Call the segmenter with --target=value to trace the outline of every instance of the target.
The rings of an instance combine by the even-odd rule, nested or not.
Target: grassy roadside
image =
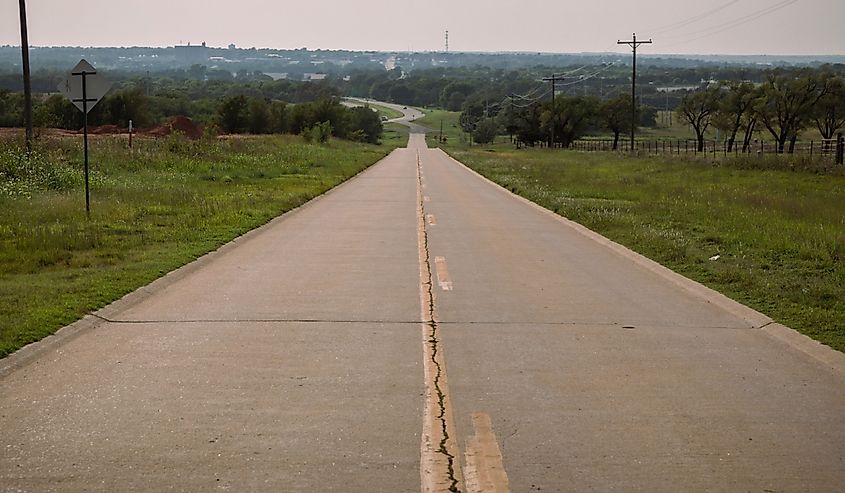
[[[90,221],[85,219],[78,139],[42,141],[32,160],[24,161],[19,147],[8,141],[0,142],[0,347],[0,357],[41,338],[145,284],[330,189],[368,167],[404,141],[397,137],[378,147],[334,140],[325,145],[305,144],[299,137],[287,136],[233,138],[226,140],[193,142],[174,136],[161,140],[137,139],[134,152],[128,151],[123,138],[103,137],[92,141],[92,212]]]
[[[400,111],[384,106],[374,103],[368,103],[370,107],[374,108],[378,112],[379,116],[383,116],[389,119],[393,119],[401,117],[405,115]]]
[[[382,140],[382,144],[391,148],[404,147],[407,145],[409,136],[409,128],[405,125],[394,123],[386,123],[383,125],[384,131]]]
[[[499,184],[547,208],[584,225],[680,273],[714,289],[840,351],[845,351],[845,178],[841,170],[832,173],[765,169],[743,169],[741,165],[719,166],[703,161],[628,157],[616,154],[563,151],[497,149],[493,150],[449,148],[453,156]]]
[[[447,145],[456,145],[466,139],[459,124],[460,120],[460,112],[445,111],[440,109],[424,108],[425,116],[413,122],[433,130],[427,134],[427,140],[429,147],[439,147],[441,144],[437,142],[442,122],[443,134],[447,141]]]

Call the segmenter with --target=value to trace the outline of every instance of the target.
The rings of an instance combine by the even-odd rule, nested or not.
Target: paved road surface
[[[465,491],[841,491],[845,480],[845,373],[841,355],[812,346],[796,350],[797,339],[752,311],[734,305],[488,183],[412,134],[411,143],[343,186],[100,313],[50,339],[0,362],[0,491],[406,491],[458,489]]]

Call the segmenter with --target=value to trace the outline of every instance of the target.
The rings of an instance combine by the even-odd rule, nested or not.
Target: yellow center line
[[[483,413],[475,413],[471,416],[475,435],[467,441],[465,453],[465,482],[467,493],[504,493],[509,492],[509,481],[503,465],[503,459],[493,430],[490,416]]]
[[[421,489],[422,493],[438,493],[450,491],[463,491],[463,480],[455,429],[446,371],[444,351],[438,339],[437,326],[437,314],[430,261],[421,183],[421,160],[417,153],[417,210],[421,313],[422,317],[423,369],[425,380],[425,391],[421,443],[420,447],[421,457],[420,463]]]
[[[452,282],[449,275],[447,263],[445,258],[439,256],[435,258],[435,263],[437,274],[438,283],[441,289],[445,291],[450,291],[453,289]]]

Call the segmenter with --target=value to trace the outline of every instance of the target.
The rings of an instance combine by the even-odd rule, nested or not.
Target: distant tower
[[[447,29],[445,32],[445,52],[449,53],[449,32]]]

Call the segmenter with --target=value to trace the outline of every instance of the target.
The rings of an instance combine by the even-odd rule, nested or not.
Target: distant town
[[[443,67],[454,68],[480,66],[504,69],[518,69],[538,66],[563,67],[583,64],[596,65],[607,64],[624,65],[630,63],[630,56],[617,53],[492,53],[442,52],[394,52],[330,50],[245,48],[231,44],[227,47],[213,47],[201,42],[161,48],[139,47],[32,47],[30,53],[33,72],[69,70],[82,57],[104,71],[132,74],[165,74],[172,71],[192,71],[192,78],[226,80],[258,72],[274,80],[311,81],[347,75],[362,70],[392,70],[399,66],[405,71]],[[662,55],[643,52],[641,56],[644,64],[658,67],[662,66],[674,68],[733,65],[742,66],[818,66],[826,64],[845,64],[845,56],[788,56],[766,55],[741,56],[719,55]],[[0,46],[0,74],[20,74],[21,55],[19,46]]]

